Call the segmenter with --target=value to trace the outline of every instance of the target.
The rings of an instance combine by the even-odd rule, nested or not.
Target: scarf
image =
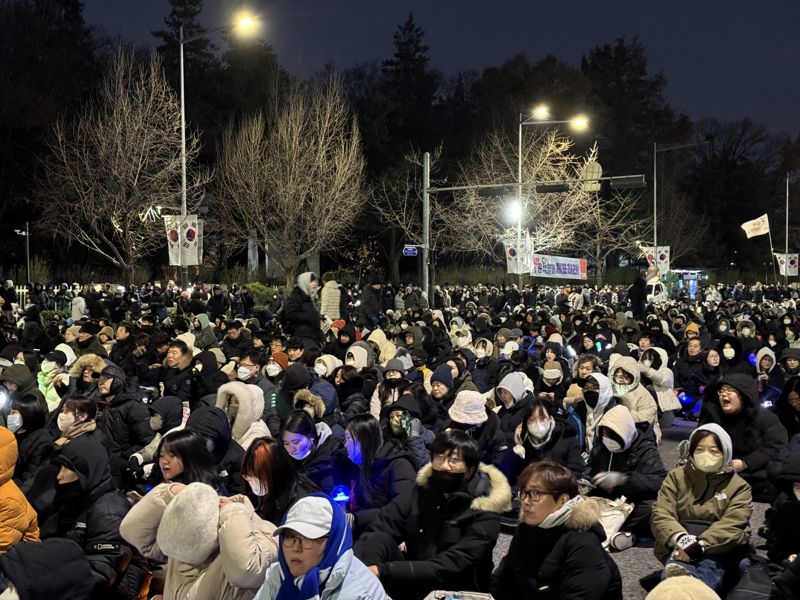
[[[550,529],[561,525],[566,521],[574,507],[584,501],[584,497],[579,495],[574,497],[567,502],[559,509],[547,516],[544,520],[538,527],[542,529]]]
[[[336,563],[342,555],[352,547],[352,534],[350,528],[347,524],[345,514],[342,508],[321,492],[310,495],[324,498],[330,502],[333,508],[333,518],[323,556],[321,562],[302,577],[293,578],[290,572],[283,553],[282,534],[279,555],[279,561],[282,577],[282,582],[275,600],[311,600],[318,599],[326,581]],[[284,515],[283,524],[286,518]]]
[[[58,446],[63,446],[73,439],[78,437],[83,434],[88,433],[95,430],[97,426],[95,420],[89,420],[81,423],[75,426],[73,426],[59,438],[54,442]]]

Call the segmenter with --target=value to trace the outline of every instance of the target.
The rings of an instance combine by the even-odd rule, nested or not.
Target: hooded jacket
[[[216,407],[224,410],[231,424],[232,438],[246,451],[255,439],[261,437],[271,437],[269,430],[261,417],[264,411],[264,394],[258,386],[245,384],[234,380],[220,387],[217,394]]]
[[[622,394],[614,394],[623,406],[627,407],[636,423],[645,423],[653,427],[657,444],[661,438],[661,432],[658,420],[658,407],[653,397],[641,384],[639,367],[635,359],[629,356],[623,356],[612,359],[609,369],[609,375],[612,382],[617,369],[621,369],[627,373],[633,378],[633,382],[628,386],[629,391]],[[615,390],[613,382],[611,388]]]
[[[778,461],[787,448],[787,432],[774,413],[761,407],[758,401],[758,393],[755,380],[749,376],[735,373],[723,375],[706,389],[699,419],[701,425],[712,423],[720,424],[730,436],[733,449],[732,459],[741,459],[748,467],[738,474],[752,486],[754,501],[771,501],[774,491],[767,475],[770,463]],[[729,415],[723,412],[719,402],[719,388],[723,385],[730,385],[738,391],[742,402],[742,410],[737,413]]]
[[[136,388],[124,388],[109,401],[99,400],[98,408],[97,426],[106,437],[110,450],[113,459],[119,458],[126,462],[130,456],[148,444],[153,438],[155,434],[149,426],[149,412],[146,406],[142,401],[142,392]],[[124,382],[124,374],[117,366],[117,376]]]
[[[762,386],[761,394],[762,398],[766,395],[771,398],[777,397],[783,387],[784,383],[783,375],[780,368],[777,363],[777,359],[773,350],[768,347],[762,347],[756,354],[756,361],[755,366],[757,373],[761,373],[761,362],[762,358],[767,357],[771,358],[772,362],[772,366],[766,371],[767,379]],[[773,392],[771,395],[767,394],[767,387],[773,388]]]
[[[479,338],[476,341],[476,348],[479,342],[485,343],[486,349],[486,356],[476,359],[475,367],[472,372],[472,380],[479,392],[486,393],[497,385],[499,381],[499,362],[493,357],[494,351],[494,347],[488,338]]]
[[[217,472],[223,480],[226,491],[230,493],[240,493],[245,487],[241,474],[241,464],[244,452],[241,446],[232,439],[231,429],[227,414],[221,409],[203,405],[192,411],[186,424],[186,428],[200,434],[207,442],[212,444],[211,452],[216,464]]]
[[[157,536],[165,510],[175,496],[170,490],[170,484],[164,483],[157,486],[132,508],[120,526],[120,534],[147,558],[167,563],[163,597],[178,600],[198,600],[204,598],[211,598],[223,600],[251,600],[263,582],[266,569],[277,560],[278,548],[277,538],[272,537],[276,526],[257,517],[250,501],[242,495],[233,496],[219,509],[219,522],[214,524],[218,540],[218,548],[206,561],[197,565],[192,565],[164,555],[157,541]]]
[[[375,342],[380,350],[380,364],[384,366],[391,360],[395,358],[397,350],[395,345],[387,339],[386,335],[382,329],[374,329],[367,338],[367,342]]]
[[[419,472],[412,493],[401,496],[384,508],[365,534],[356,542],[355,551],[357,557],[371,545],[370,536],[378,534],[387,535],[397,543],[406,542],[406,560],[386,563],[379,565],[381,583],[391,597],[421,598],[434,589],[469,589],[489,592],[492,572],[492,552],[500,532],[497,514],[511,510],[511,489],[502,473],[494,467],[481,464],[475,475],[456,492],[445,496],[431,484],[432,466],[428,465]]]
[[[7,429],[0,427],[0,553],[4,553],[12,546],[21,541],[39,541],[39,531],[36,512],[12,479],[18,455],[16,440],[13,433]]]
[[[513,399],[512,404],[507,407],[504,404],[498,397],[498,403],[497,415],[499,420],[499,424],[506,437],[506,443],[509,445],[513,443],[515,428],[523,422],[524,415],[528,409],[531,395],[526,388],[526,376],[519,372],[512,372],[505,376],[497,386],[496,392],[503,389],[508,391],[512,395]]]
[[[786,429],[789,440],[800,432],[800,411],[794,408],[789,401],[788,397],[791,391],[800,389],[800,376],[796,376],[789,379],[784,386],[781,394],[774,406],[774,410],[784,428]]]
[[[23,543],[13,546],[8,552],[0,557],[0,567],[7,580],[14,585],[16,592],[21,600],[35,600],[41,598],[69,598],[73,600],[93,600],[93,581],[88,561],[81,547],[73,540],[54,538],[38,543]]]
[[[297,284],[292,290],[286,300],[283,311],[283,321],[285,333],[306,340],[316,346],[320,346],[322,342],[322,332],[320,328],[320,313],[312,298],[308,295],[309,273],[304,273],[298,276]]]
[[[194,406],[199,400],[205,396],[213,394],[215,397],[219,387],[230,381],[228,377],[220,371],[215,354],[210,351],[203,351],[196,355],[194,359],[196,365],[200,365],[200,371],[192,373],[191,382],[191,402]]]
[[[562,525],[546,529],[521,523],[516,530],[507,554],[498,568],[492,590],[493,599],[500,600],[538,599],[549,600],[622,600],[622,581],[618,568],[602,545],[606,536],[600,521],[600,509],[594,500],[584,500],[576,503]]]
[[[668,366],[668,357],[665,350],[654,346],[651,350],[657,354],[660,364],[656,365],[655,360],[650,367],[644,365],[643,360],[647,351],[643,352],[638,364],[641,377],[649,379],[657,396],[658,406],[661,412],[680,410],[681,405],[674,391],[674,381],[673,372]]]
[[[21,397],[25,395],[32,395],[39,399],[45,404],[45,399],[28,367],[21,364],[12,364],[11,366],[4,369],[0,375],[0,382],[11,382],[17,385],[16,397]]]
[[[597,427],[600,420],[606,411],[616,405],[611,387],[611,383],[608,377],[599,373],[594,373],[590,376],[598,383],[599,389],[598,401],[594,409],[585,402],[585,398],[573,405],[576,413],[581,420],[585,431],[585,449],[586,453],[590,452],[594,446]]]
[[[727,374],[737,373],[751,376],[755,376],[755,369],[749,362],[740,338],[730,335],[721,338],[718,345],[718,351],[720,355],[720,368],[722,373]],[[733,358],[729,359],[725,358],[724,353],[724,345],[730,344],[735,353]]]
[[[208,316],[204,313],[198,313],[195,317],[199,322],[202,328],[194,331],[195,339],[194,347],[203,350],[207,350],[213,347],[217,347],[219,343],[213,327],[210,323]]]
[[[730,465],[732,458],[732,447],[730,437],[718,424],[708,424],[699,427],[692,432],[689,443],[703,431],[713,432],[720,441],[723,458],[723,468],[715,473],[705,473],[696,468],[691,457],[685,463],[669,472],[658,494],[657,501],[652,507],[651,526],[656,542],[654,553],[663,562],[674,547],[678,536],[688,530],[684,524],[688,521],[704,521],[710,524],[698,537],[707,555],[716,557],[734,552],[747,553],[749,546],[749,521],[752,510],[752,498],[750,486],[736,474]]]
[[[149,411],[161,416],[163,421],[163,425],[156,433],[152,440],[143,448],[131,456],[136,457],[140,465],[151,463],[155,460],[155,453],[163,436],[174,430],[182,429],[184,425],[184,410],[182,401],[177,396],[162,396],[149,406]],[[188,418],[188,410],[185,417]]]
[[[588,461],[589,473],[591,477],[603,472],[617,471],[627,475],[627,482],[608,493],[600,488],[594,488],[593,494],[615,498],[623,496],[635,504],[647,500],[655,499],[666,475],[666,471],[652,436],[638,430],[634,421],[626,407],[617,405],[604,414],[597,427],[607,427],[620,437],[624,443],[623,451],[612,454],[599,439],[594,445]]]
[[[43,525],[43,537],[65,537],[76,541],[86,554],[90,565],[96,596],[103,597],[102,593],[115,583],[124,569],[130,550],[120,534],[120,524],[130,508],[128,501],[116,488],[112,480],[109,459],[101,443],[94,436],[80,436],[65,446],[55,460],[56,464],[62,465],[75,472],[78,477],[79,494],[61,502],[57,490],[55,507],[58,512]]]

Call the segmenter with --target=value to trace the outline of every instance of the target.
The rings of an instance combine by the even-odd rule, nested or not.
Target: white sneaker
[[[619,532],[613,535],[609,544],[611,548],[617,551],[623,551],[632,547],[636,542],[636,536],[629,532]]]

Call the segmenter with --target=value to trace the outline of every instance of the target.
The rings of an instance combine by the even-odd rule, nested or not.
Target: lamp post
[[[789,186],[791,182],[794,182],[800,179],[800,170],[786,172],[786,187],[785,210],[785,242],[784,265],[784,277],[785,285],[788,285],[788,276],[789,267],[788,246],[789,224]]]
[[[185,90],[184,57],[184,45],[199,39],[200,35],[185,40],[183,25],[179,29],[179,55],[180,89],[181,134],[181,218],[187,217],[187,175]],[[258,22],[256,18],[247,12],[241,12],[236,15],[233,23],[228,25],[211,29],[205,33],[218,33],[226,31],[236,30],[245,35],[252,34],[257,28]],[[188,285],[188,267],[181,266],[181,289],[185,290]]]
[[[692,143],[680,144],[660,144],[654,141],[653,148],[653,238],[654,252],[658,253],[657,236],[657,157],[659,153],[701,146],[706,145],[710,143],[710,139],[706,139],[705,141]]]
[[[530,116],[523,113],[519,114],[518,139],[518,165],[517,174],[518,194],[517,198],[518,206],[515,210],[517,215],[517,241],[516,245],[518,256],[520,252],[522,240],[521,235],[523,208],[522,185],[522,139],[524,126],[550,126],[568,124],[574,131],[579,132],[585,131],[589,125],[588,117],[579,115],[567,120],[551,118],[549,107],[544,104],[539,104],[533,108]],[[519,272],[519,287],[522,288],[523,274]]]

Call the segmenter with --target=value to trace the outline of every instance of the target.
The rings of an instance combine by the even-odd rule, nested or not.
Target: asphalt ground
[[[639,583],[640,579],[662,568],[661,563],[654,557],[652,543],[648,546],[638,545],[622,552],[612,552],[612,556],[620,571],[623,583],[623,593],[625,600],[640,600],[645,598],[646,593]],[[662,459],[667,470],[674,468],[678,461],[678,446],[681,441],[688,439],[696,424],[691,421],[677,419],[670,428],[662,428],[662,439],[659,449]],[[757,535],[757,531],[764,523],[765,511],[769,505],[762,503],[754,503],[750,526],[751,530],[751,540],[756,547],[762,545],[765,541]],[[512,537],[507,534],[501,534],[494,551],[495,564],[498,564],[507,551]]]

